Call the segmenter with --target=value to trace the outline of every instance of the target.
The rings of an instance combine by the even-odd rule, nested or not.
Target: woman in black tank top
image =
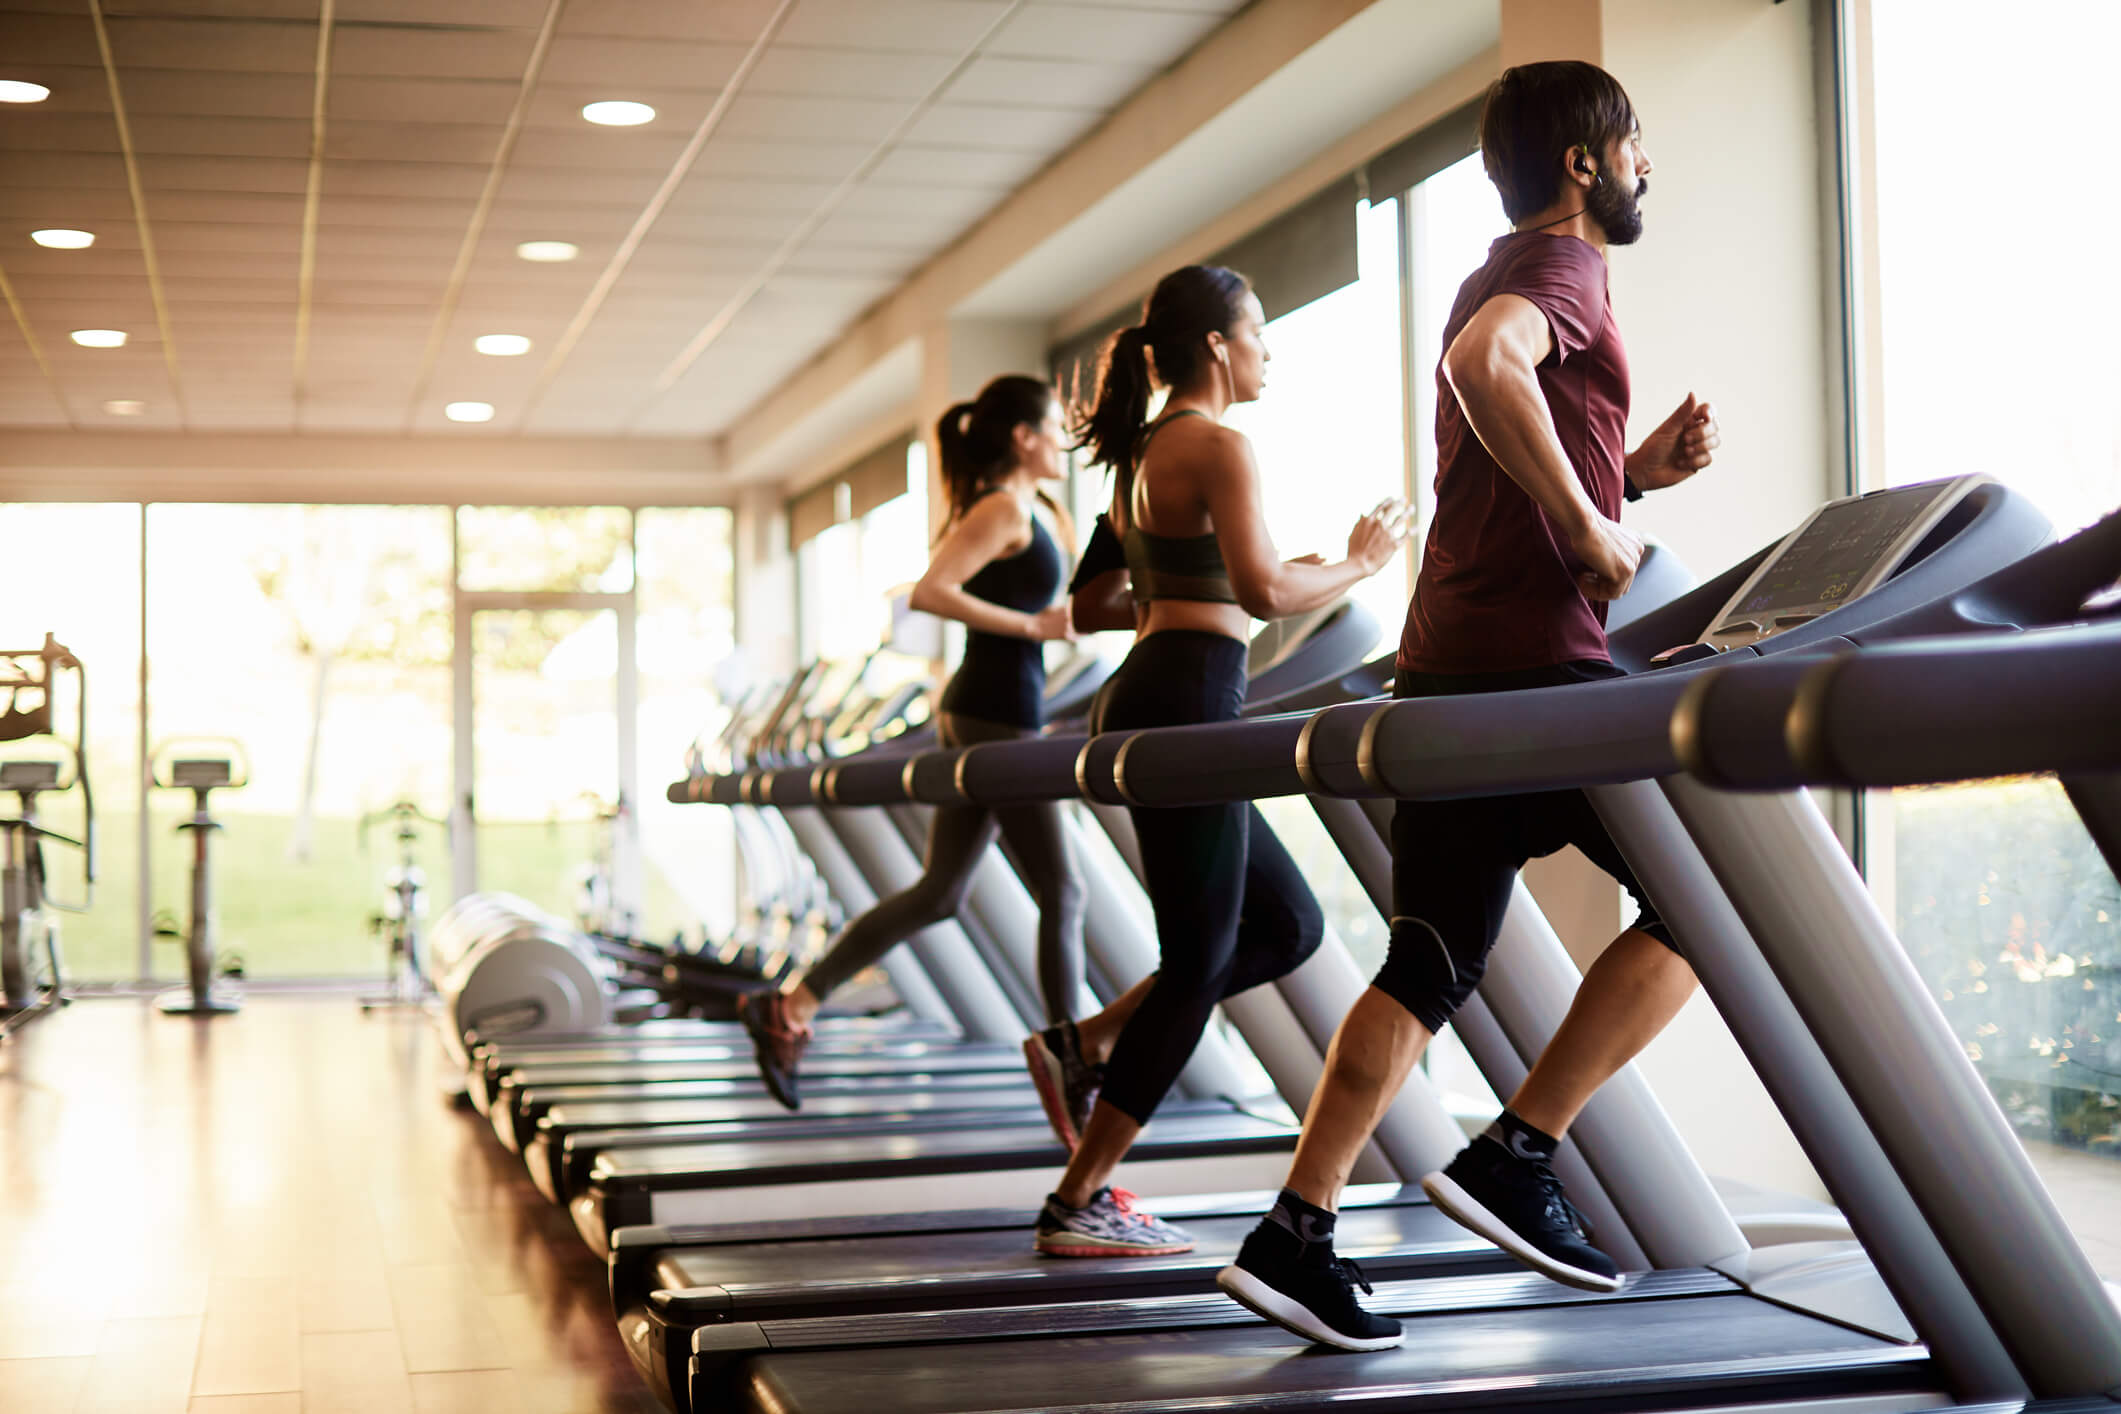
[[[1267,530],[1249,444],[1218,421],[1231,404],[1257,399],[1264,385],[1263,312],[1243,277],[1222,268],[1192,266],[1167,275],[1150,298],[1143,323],[1116,336],[1107,354],[1096,403],[1079,427],[1084,445],[1116,474],[1106,545],[1116,540],[1122,564],[1098,579],[1130,579],[1134,608],[1125,613],[1097,580],[1081,591],[1098,626],[1135,626],[1136,644],[1101,696],[1099,730],[1127,730],[1230,720],[1243,707],[1250,618],[1277,618],[1325,607],[1390,560],[1404,537],[1404,507],[1388,501],[1357,521],[1342,561],[1280,560]],[[1091,1080],[1101,1085],[1067,1169],[1037,1220],[1035,1247],[1052,1256],[1152,1255],[1190,1250],[1191,1236],[1137,1209],[1109,1183],[1117,1166],[1186,1063],[1218,1002],[1295,970],[1322,940],[1323,916],[1298,867],[1254,806],[1235,804],[1130,809],[1158,934],[1160,964],[1156,975],[1081,1024],[1049,1028],[1026,1044],[1043,1099],[1057,1090],[1072,1109]],[[1153,374],[1170,392],[1163,417],[1147,421]],[[1070,1136],[1050,1098],[1046,1107],[1066,1143]]]
[[[928,569],[913,591],[911,607],[964,623],[969,631],[964,657],[938,702],[938,737],[945,748],[1033,735],[1041,727],[1045,641],[1072,637],[1068,607],[1054,602],[1063,578],[1063,552],[1043,518],[1052,517],[1061,538],[1069,535],[1065,516],[1040,486],[1065,476],[1065,433],[1053,389],[1038,379],[1009,375],[990,382],[975,401],[952,407],[939,422],[936,435],[950,515]],[[936,809],[921,879],[856,919],[809,970],[772,993],[746,998],[739,1009],[768,1087],[790,1110],[798,1107],[797,1072],[812,1017],[825,997],[900,941],[959,911],[976,868],[998,833],[1006,838],[1040,910],[1039,975],[1049,1023],[1066,1023],[1083,991],[1082,887],[1068,857],[1060,805],[1047,803],[990,810],[972,805]]]

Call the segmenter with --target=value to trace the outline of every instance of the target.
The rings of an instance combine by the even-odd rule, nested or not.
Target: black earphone
[[[1577,149],[1577,155],[1574,161],[1574,170],[1580,173],[1593,176],[1595,181],[1598,174],[1588,165],[1588,146],[1580,144]]]

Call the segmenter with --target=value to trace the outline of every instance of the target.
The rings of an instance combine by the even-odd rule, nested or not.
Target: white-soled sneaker
[[[1055,1195],[1050,1195],[1036,1223],[1035,1247],[1042,1254],[1061,1257],[1152,1256],[1189,1252],[1196,1246],[1192,1235],[1134,1207],[1135,1196],[1124,1190],[1107,1187],[1099,1190],[1086,1207],[1070,1208]]]

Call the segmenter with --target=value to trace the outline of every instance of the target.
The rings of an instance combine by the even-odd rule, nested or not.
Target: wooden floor
[[[253,997],[239,1016],[200,1022],[162,1016],[136,1000],[80,1001],[0,1047],[0,1413],[126,1410],[225,1414],[651,1411],[659,1407],[633,1374],[608,1311],[601,1266],[472,1114],[439,1098],[440,1055],[416,1016],[361,1017],[351,997]]]

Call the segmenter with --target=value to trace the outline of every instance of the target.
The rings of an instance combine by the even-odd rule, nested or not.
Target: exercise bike
[[[166,745],[154,754],[150,776],[155,787],[193,792],[193,816],[175,827],[193,838],[189,924],[184,934],[188,987],[163,993],[155,1003],[164,1014],[203,1017],[232,1014],[240,1009],[241,998],[220,983],[216,969],[217,925],[212,884],[211,837],[224,827],[209,814],[209,796],[213,790],[241,788],[249,782],[248,760],[233,742],[218,742],[230,749],[230,755],[176,755],[176,748]],[[174,926],[157,929],[158,936],[177,936]],[[199,743],[184,743],[188,750]]]
[[[9,689],[7,709],[0,713],[0,742],[53,735],[53,693],[60,673],[75,674],[78,718],[71,747],[72,775],[67,779],[63,761],[32,759],[0,762],[0,791],[13,791],[19,800],[19,814],[0,820],[0,1040],[67,1001],[56,911],[85,912],[92,897],[95,874],[95,824],[92,791],[85,753],[86,705],[85,672],[75,656],[48,633],[40,649],[0,651],[0,686]],[[48,895],[43,845],[48,840],[82,850],[84,895],[78,903],[65,903]],[[79,841],[37,823],[37,796],[76,787],[82,791],[85,819]]]
[[[393,821],[393,836],[398,845],[398,862],[386,873],[383,907],[369,918],[370,931],[388,936],[390,951],[387,992],[362,996],[358,1005],[365,1012],[382,1007],[420,1007],[436,994],[423,951],[422,929],[427,910],[425,874],[415,858],[421,824],[448,827],[448,821],[428,816],[413,802],[400,800],[380,811],[364,814],[358,823],[360,847],[366,852],[371,824]]]

